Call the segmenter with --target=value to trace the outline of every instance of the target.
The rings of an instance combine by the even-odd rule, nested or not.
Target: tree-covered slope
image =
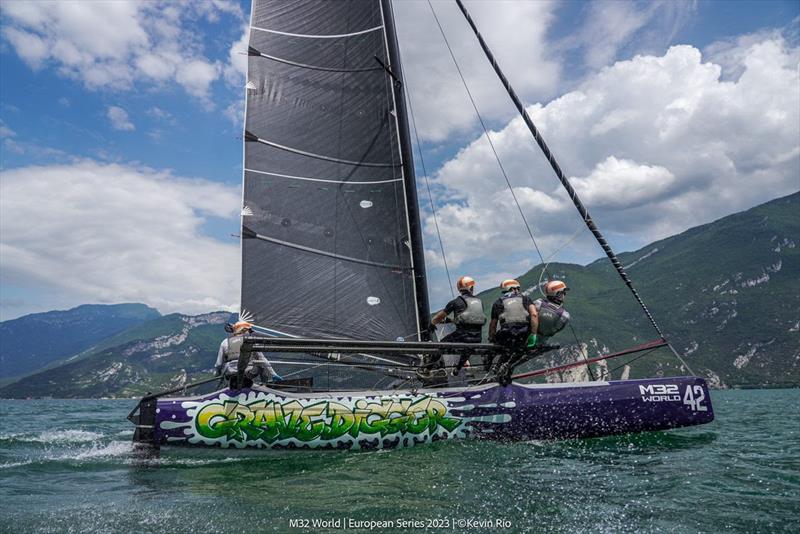
[[[75,354],[90,348],[102,340],[160,316],[158,311],[143,304],[117,304],[115,305],[84,305],[65,311],[53,311],[28,315],[12,320],[0,322],[0,380],[23,375],[42,368],[58,359]]]

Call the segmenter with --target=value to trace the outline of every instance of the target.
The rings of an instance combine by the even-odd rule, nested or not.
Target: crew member
[[[560,332],[570,321],[570,316],[563,306],[564,300],[566,293],[569,289],[563,281],[557,280],[553,280],[546,283],[544,288],[545,299],[540,298],[533,302],[537,311],[538,319],[538,327],[536,331],[537,337],[534,344],[544,344],[548,338]]]
[[[535,344],[538,325],[538,312],[533,302],[528,296],[521,293],[519,281],[512,279],[506,279],[500,285],[502,296],[496,300],[492,307],[488,336],[490,342],[504,346],[509,351],[498,360],[498,368],[523,351],[528,345],[531,349]],[[492,357],[488,357],[484,362],[487,372],[492,368]],[[510,381],[508,376],[499,376],[501,383]]]
[[[222,341],[220,346],[215,364],[215,371],[218,376],[222,374],[228,378],[237,374],[240,352],[245,336],[253,333],[253,325],[245,321],[240,321],[232,325],[226,325],[226,330],[232,335]],[[260,352],[252,352],[251,357],[245,372],[245,378],[252,382],[257,377],[261,383],[267,383],[270,379],[274,382],[282,382],[282,377],[276,373],[264,354]]]
[[[482,329],[486,322],[486,318],[481,300],[474,296],[475,280],[468,276],[462,276],[457,282],[456,286],[460,294],[446,305],[444,309],[438,312],[431,320],[431,331],[435,330],[436,325],[446,322],[453,322],[456,326],[455,331],[442,338],[440,342],[461,343],[481,343]],[[452,373],[454,377],[457,376],[469,358],[469,354],[462,354]],[[447,316],[452,314],[452,320]]]

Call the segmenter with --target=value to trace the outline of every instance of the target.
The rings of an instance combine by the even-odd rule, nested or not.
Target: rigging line
[[[465,79],[447,39],[441,24],[430,0],[428,0],[428,4],[449,52],[481,125],[485,135],[506,182],[513,199],[524,223],[536,251],[539,256],[542,263],[545,263],[543,256],[535,239],[529,223],[526,218],[497,152],[490,136],[487,128]]]
[[[308,34],[301,34],[285,32],[252,26],[251,29],[284,36],[304,38],[327,39],[331,39],[342,38],[361,35],[379,30],[384,27],[380,25],[375,27],[355,32],[343,34],[316,35]]]
[[[422,150],[415,119],[415,115],[413,110],[412,99],[410,90],[406,86],[406,91],[411,119],[420,159],[434,221],[441,252],[451,294],[452,297],[455,297],[452,280],[447,261],[438,223],[438,219],[433,199],[430,185]]]
[[[596,379],[589,363],[587,354],[582,348],[581,343],[570,321],[568,324],[576,342],[577,349],[579,353],[583,358],[586,363],[586,367],[589,374],[592,380],[595,381]]]
[[[654,348],[626,362],[621,365],[609,370],[609,374],[632,363],[650,354],[656,350],[658,348]]]
[[[686,368],[692,375],[696,376],[695,374],[685,361],[671,344],[667,343],[669,344],[667,345],[676,357]]]
[[[318,356],[311,356],[317,359],[297,358],[291,358],[291,352],[289,357],[284,356],[279,358],[279,356],[269,359],[270,363],[300,364],[311,365],[318,361],[321,357],[324,361],[318,365],[332,365],[338,367],[363,367],[376,368],[399,369],[415,370],[418,367],[384,359],[381,360],[389,363],[373,363],[361,361],[341,360]],[[318,355],[322,353],[313,353]]]
[[[525,123],[561,183],[568,193],[574,205],[583,218],[587,226],[641,307],[652,325],[662,339],[666,341],[664,334],[653,316],[639,295],[617,257],[604,237],[599,230],[556,160],[550,149],[545,142],[541,134],[534,124],[521,101],[505,76],[461,0],[455,0],[458,6],[478,40],[480,45]]]

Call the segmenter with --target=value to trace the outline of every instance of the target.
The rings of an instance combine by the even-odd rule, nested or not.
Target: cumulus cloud
[[[800,189],[800,81],[797,68],[800,51],[773,34],[760,40],[739,40],[739,46],[726,45],[726,57],[736,58],[741,68],[738,78],[724,80],[721,66],[703,58],[699,50],[690,46],[674,46],[662,55],[641,55],[605,68],[568,93],[547,103],[530,106],[528,110],[592,215],[617,246],[636,247]],[[476,139],[440,168],[433,181],[445,200],[437,212],[451,270],[478,258],[491,265],[499,258],[513,258],[512,251],[533,248],[485,138]],[[582,222],[520,118],[516,118],[491,135],[520,202],[546,257],[572,238]],[[573,244],[573,251],[556,259],[594,258],[601,255],[585,234]],[[423,221],[431,256],[438,255],[432,217]],[[529,267],[539,259],[529,254]]]
[[[427,140],[441,141],[454,132],[464,132],[475,126],[476,118],[427,2],[394,2],[394,8],[405,76],[412,99],[420,135]],[[556,2],[471,1],[465,5],[517,90],[525,98],[544,98],[552,95],[560,78],[559,64],[549,55],[550,50],[545,34],[554,17]],[[434,8],[482,113],[489,119],[507,119],[512,116],[513,109],[506,99],[497,98],[502,89],[468,25],[454,3],[434,2]]]
[[[203,44],[194,24],[199,16],[215,22],[221,13],[231,14],[239,20],[243,19],[240,7],[235,3],[217,0],[192,4],[188,9],[176,2],[140,2],[119,0],[111,2],[73,1],[42,1],[33,2],[6,2],[3,7],[4,23],[2,34],[24,62],[36,70],[51,65],[63,76],[78,80],[89,88],[131,89],[137,82],[159,84],[172,81],[180,85],[191,95],[209,104],[210,85],[220,76],[222,69],[220,62],[211,60],[203,55]]]
[[[130,120],[128,113],[123,108],[116,106],[109,106],[107,109],[107,116],[113,129],[123,131],[131,131],[135,130],[135,125]]]
[[[235,309],[238,302],[239,244],[219,241],[204,234],[203,226],[211,218],[229,219],[233,228],[240,203],[240,190],[207,180],[176,177],[167,172],[140,167],[84,160],[63,165],[32,166],[3,171],[0,183],[0,220],[3,230],[0,240],[0,266],[4,276],[51,288],[63,302],[65,294],[76,304],[88,302],[144,302],[166,312],[196,313],[216,309]]]

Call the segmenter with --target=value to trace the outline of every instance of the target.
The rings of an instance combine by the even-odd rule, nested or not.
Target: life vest
[[[530,315],[523,305],[523,296],[514,296],[512,297],[506,297],[502,298],[503,310],[499,317],[500,323],[502,325],[527,325],[530,321]]]
[[[561,331],[568,323],[570,319],[569,313],[563,307],[545,299],[537,299],[534,303],[538,313],[538,334],[545,337],[550,337]]]
[[[224,355],[226,364],[228,362],[237,361],[239,358],[244,339],[244,336],[236,335],[228,338],[228,346],[227,350]]]
[[[477,297],[465,295],[461,295],[460,297],[466,305],[465,309],[459,313],[454,314],[454,322],[457,326],[464,327],[478,327],[484,325],[486,321],[486,317],[483,308],[482,301]]]

